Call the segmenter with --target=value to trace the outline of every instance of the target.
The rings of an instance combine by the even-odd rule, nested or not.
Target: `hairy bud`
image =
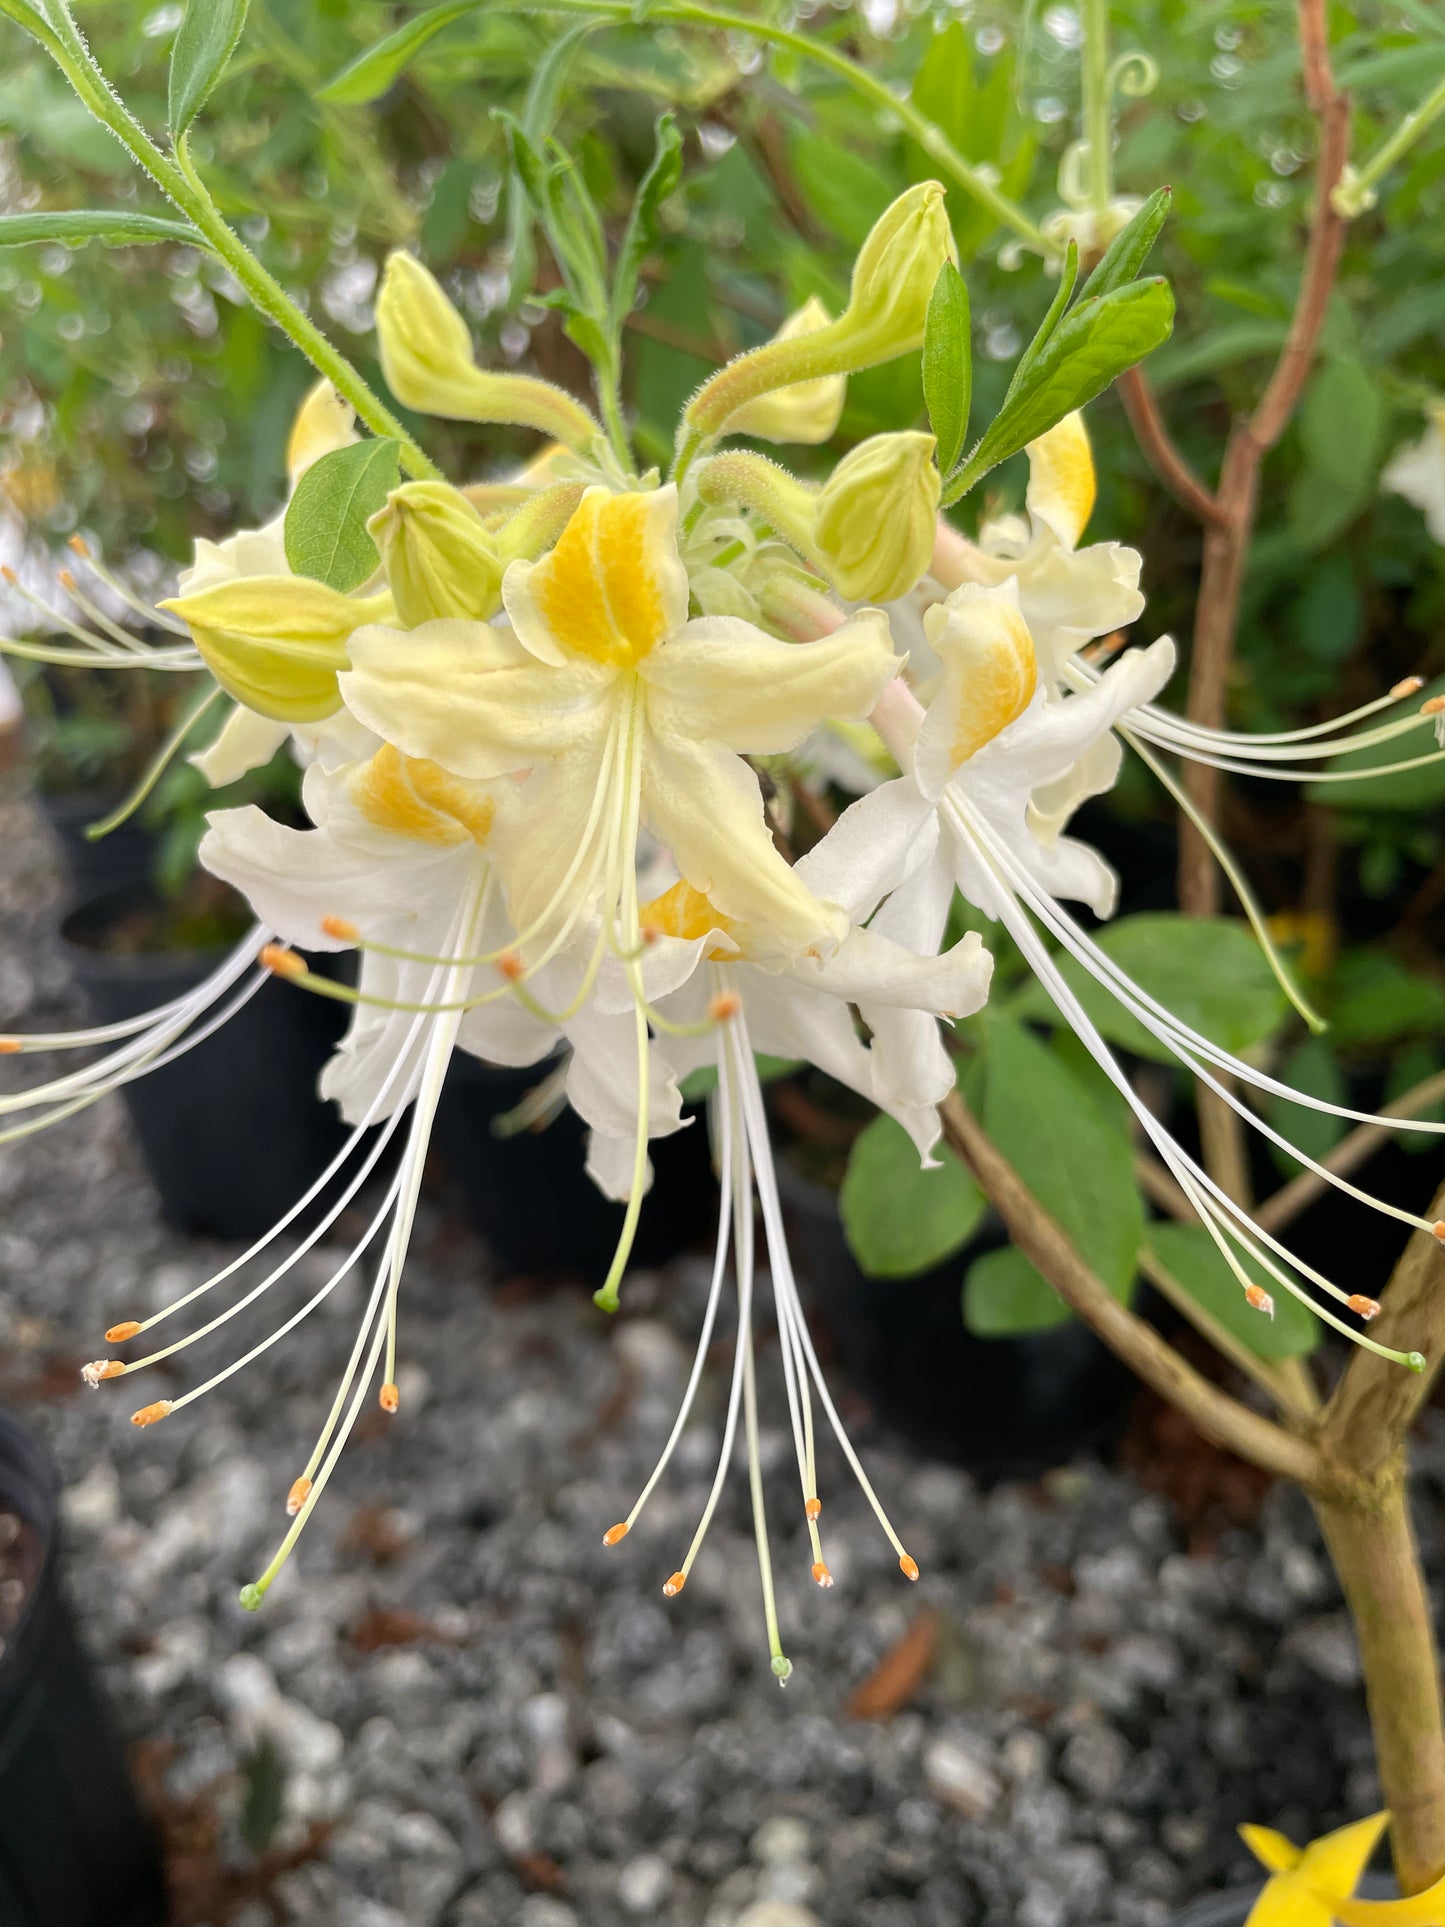
[[[821,563],[840,592],[852,600],[888,601],[908,593],[926,572],[932,555],[941,483],[934,459],[934,436],[916,432],[876,435],[849,452],[825,484],[817,500],[812,537]]]

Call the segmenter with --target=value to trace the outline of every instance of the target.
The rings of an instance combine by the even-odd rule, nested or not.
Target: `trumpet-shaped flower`
[[[1034,798],[1081,762],[1096,743],[1158,693],[1173,669],[1174,647],[1166,639],[1123,657],[1083,693],[1049,701],[1012,583],[995,590],[970,585],[954,593],[932,636],[944,667],[940,686],[925,713],[899,683],[873,715],[906,775],[861,799],[841,822],[878,863],[889,848],[909,873],[889,900],[889,911],[909,923],[918,948],[937,948],[952,888],[1005,927],[1064,1018],[1131,1108],[1145,1134],[1211,1234],[1253,1307],[1268,1313],[1274,1301],[1245,1265],[1256,1267],[1358,1343],[1418,1370],[1424,1361],[1380,1346],[1323,1306],[1298,1282],[1297,1275],[1367,1319],[1378,1307],[1346,1292],[1260,1227],[1175,1139],[1139,1097],[1044,943],[1040,929],[1095,978],[1184,1066],[1263,1135],[1348,1195],[1409,1225],[1445,1236],[1445,1227],[1378,1200],[1311,1159],[1241,1102],[1234,1083],[1359,1122],[1372,1117],[1295,1091],[1194,1031],[1137,985],[1064,909],[1062,900],[1080,900],[1102,918],[1114,910],[1117,879],[1098,854],[1034,810]]]

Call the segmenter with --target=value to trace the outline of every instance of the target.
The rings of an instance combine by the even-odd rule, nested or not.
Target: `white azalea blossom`
[[[1381,485],[1386,491],[1400,495],[1421,511],[1434,542],[1445,544],[1445,404],[1429,411],[1427,426],[1419,439],[1400,448],[1381,472]]]

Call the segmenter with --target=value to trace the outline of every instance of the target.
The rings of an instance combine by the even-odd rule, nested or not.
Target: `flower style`
[[[941,685],[925,713],[900,683],[873,715],[906,775],[860,800],[844,820],[863,846],[892,847],[912,871],[890,900],[891,912],[910,920],[920,948],[937,947],[950,886],[1007,930],[1064,1018],[1130,1107],[1256,1309],[1271,1313],[1273,1298],[1245,1267],[1245,1258],[1353,1341],[1418,1371],[1424,1360],[1383,1347],[1349,1325],[1304,1289],[1295,1273],[1366,1320],[1378,1309],[1373,1301],[1347,1293],[1260,1227],[1174,1138],[1138,1096],[1040,937],[1040,928],[1102,984],[1184,1066],[1263,1135],[1348,1195],[1410,1226],[1445,1238],[1445,1226],[1384,1203],[1314,1161],[1241,1103],[1233,1082],[1359,1122],[1374,1117],[1298,1093],[1199,1034],[1142,991],[1063,908],[1060,898],[1080,900],[1101,918],[1113,913],[1117,879],[1096,852],[1035,811],[1032,800],[1078,763],[1101,737],[1157,695],[1173,670],[1174,651],[1167,638],[1123,657],[1079,695],[1048,701],[1015,587],[1008,583],[995,590],[967,584],[931,615],[931,640],[944,668]]]

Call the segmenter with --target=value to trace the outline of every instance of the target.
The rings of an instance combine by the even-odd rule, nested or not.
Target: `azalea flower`
[[[891,880],[875,866],[831,863],[824,841],[797,867],[856,921],[832,955],[790,958],[770,930],[729,918],[684,880],[642,908],[639,916],[648,940],[643,970],[663,1051],[679,1073],[715,1066],[718,1133],[723,1158],[723,1199],[710,1293],[688,1385],[662,1455],[629,1514],[604,1536],[611,1546],[630,1533],[671,1458],[692,1409],[717,1319],[730,1239],[734,1247],[739,1316],[729,1401],[718,1467],[703,1515],[685,1557],[663,1586],[669,1598],[681,1592],[706,1537],[732,1457],[740,1408],[744,1419],[758,1556],[773,1670],[784,1681],[792,1669],[780,1647],[759,1459],[752,1327],[755,1281],[753,1194],[761,1207],[788,1405],[816,1584],[833,1585],[820,1541],[813,1402],[815,1392],[844,1454],[910,1580],[919,1575],[847,1437],[819,1366],[793,1275],[754,1051],[804,1059],[888,1109],[911,1131],[925,1160],[940,1135],[936,1105],[953,1085],[952,1066],[938,1039],[938,1018],[972,1014],[986,999],[992,964],[973,932],[942,956],[913,954],[878,929],[861,927]],[[851,1013],[855,1004],[873,1034],[865,1048]]]
[[[863,716],[896,667],[884,617],[864,611],[823,641],[797,648],[730,616],[688,619],[688,582],[676,540],[677,496],[672,487],[617,495],[589,488],[550,556],[509,566],[502,589],[510,627],[438,620],[404,634],[378,626],[355,634],[341,688],[349,710],[406,754],[472,781],[526,773],[516,803],[498,823],[494,855],[516,929],[524,981],[596,919],[591,955],[575,1001],[585,998],[606,955],[621,959],[631,973],[638,1064],[648,1052],[648,1011],[637,963],[643,940],[637,904],[637,848],[644,829],[669,850],[681,874],[728,915],[766,925],[790,953],[835,948],[847,931],[847,917],[816,899],[777,850],[767,825],[758,780],[742,756],[789,751],[824,715]],[[634,1175],[622,1243],[599,1298],[612,1304],[640,1206],[648,1131],[647,1077],[640,1073]]]
[[[1173,671],[1174,651],[1167,638],[1123,657],[1080,694],[1049,701],[1013,583],[994,589],[967,584],[929,614],[929,638],[943,665],[943,681],[925,713],[900,682],[873,714],[905,775],[860,800],[840,822],[861,849],[892,849],[903,863],[925,853],[889,902],[892,913],[910,918],[920,948],[937,947],[952,885],[985,915],[1002,923],[1067,1022],[1132,1109],[1144,1133],[1188,1198],[1255,1309],[1272,1313],[1274,1299],[1246,1268],[1240,1254],[1355,1342],[1418,1370],[1424,1361],[1380,1346],[1320,1304],[1296,1280],[1297,1273],[1362,1317],[1374,1316],[1375,1302],[1344,1291],[1261,1228],[1174,1138],[1137,1095],[1039,935],[1049,934],[1190,1071],[1266,1137],[1343,1192],[1406,1224],[1445,1237],[1445,1226],[1379,1200],[1311,1159],[1240,1102],[1233,1081],[1357,1122],[1378,1119],[1298,1092],[1207,1040],[1143,991],[1066,911],[1062,900],[1082,900],[1099,918],[1113,914],[1118,881],[1101,856],[1034,809],[1033,799],[1081,761],[1102,736],[1159,693]]]
[[[1445,403],[1427,410],[1427,425],[1420,439],[1401,448],[1386,465],[1381,475],[1381,487],[1389,492],[1400,495],[1422,511],[1431,537],[1438,543],[1445,544]]]

